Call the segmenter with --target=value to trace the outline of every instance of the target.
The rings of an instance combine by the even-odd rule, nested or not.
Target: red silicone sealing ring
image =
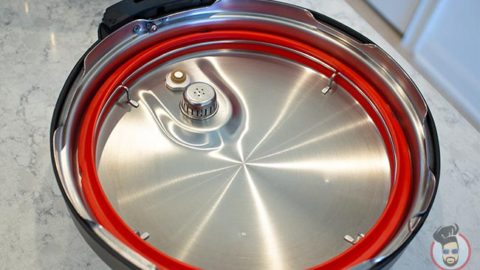
[[[104,111],[108,111],[112,105],[108,101],[117,99],[121,93],[115,94],[116,86],[120,85],[126,77],[153,58],[186,46],[206,42],[210,44],[191,48],[164,58],[159,65],[180,56],[196,52],[223,49],[246,50],[283,57],[303,64],[330,77],[332,72],[316,62],[285,49],[245,41],[253,41],[277,45],[287,48],[292,48],[322,61],[339,71],[360,88],[364,95],[374,104],[375,108],[349,83],[339,76],[336,82],[349,92],[365,109],[376,125],[382,136],[387,147],[392,171],[392,186],[386,207],[374,226],[367,232],[362,240],[335,257],[319,265],[311,267],[311,269],[341,269],[348,268],[372,258],[380,252],[396,234],[406,217],[412,192],[410,153],[405,135],[396,117],[377,90],[355,70],[314,46],[270,33],[241,30],[213,30],[208,32],[186,34],[168,39],[156,44],[132,57],[113,72],[98,90],[91,101],[83,118],[78,141],[78,161],[82,179],[82,186],[86,202],[96,220],[106,229],[118,239],[161,269],[198,269],[163,253],[142,239],[125,223],[112,206],[102,188],[96,170],[96,147],[98,127],[102,126],[104,119]],[[224,40],[242,40],[235,43],[210,42]]]

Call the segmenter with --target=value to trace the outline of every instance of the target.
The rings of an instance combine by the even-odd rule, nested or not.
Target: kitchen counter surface
[[[101,19],[104,9],[116,1],[80,0],[41,0],[16,1],[2,0],[0,6],[0,204],[0,269],[107,269],[106,265],[97,257],[84,241],[74,226],[55,180],[50,162],[49,143],[49,127],[54,106],[61,88],[73,66],[83,53],[96,40],[97,26]],[[472,258],[467,269],[477,269],[480,264],[480,206],[480,134],[391,46],[344,1],[312,0],[295,1],[290,2],[316,10],[338,20],[364,34],[382,47],[400,63],[421,89],[435,117],[441,144],[442,171],[439,192],[432,210],[423,228],[393,268],[398,270],[425,269],[436,269],[430,258],[430,247],[433,240],[432,235],[437,227],[457,223],[461,233],[467,237],[472,247]]]

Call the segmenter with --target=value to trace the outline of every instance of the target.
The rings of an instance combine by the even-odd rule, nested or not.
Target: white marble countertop
[[[107,269],[106,265],[97,257],[80,236],[70,218],[65,204],[56,183],[50,162],[49,141],[49,126],[56,99],[70,70],[83,53],[96,40],[97,28],[105,8],[117,1],[77,0],[31,0],[19,1],[1,0],[0,5],[0,203],[0,269]],[[396,59],[412,77],[422,91],[435,117],[441,143],[442,171],[439,191],[433,208],[423,228],[394,267],[394,269],[435,269],[429,253],[433,233],[437,227],[457,223],[461,232],[469,238],[472,248],[472,259],[467,269],[477,269],[480,265],[480,196],[480,134],[410,65],[344,1],[312,0],[292,1],[291,2],[316,10],[340,21],[364,34],[382,47]]]

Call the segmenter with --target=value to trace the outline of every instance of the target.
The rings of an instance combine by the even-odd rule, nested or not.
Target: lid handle
[[[110,34],[124,25],[132,21],[139,19],[153,19],[169,15],[173,13],[187,10],[197,8],[208,6],[214,3],[217,0],[123,0],[107,8],[103,17],[102,22],[99,26],[98,33],[99,39],[103,39]]]

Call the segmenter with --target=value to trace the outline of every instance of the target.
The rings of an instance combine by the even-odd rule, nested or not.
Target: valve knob
[[[200,82],[195,83],[187,87],[183,94],[183,98],[180,104],[181,112],[186,116],[190,118],[198,120],[202,120],[207,119],[211,117],[217,112],[218,108],[217,97],[216,92],[213,87],[206,83]]]

